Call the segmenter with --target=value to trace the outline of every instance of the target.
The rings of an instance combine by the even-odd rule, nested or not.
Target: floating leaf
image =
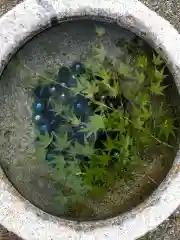
[[[87,132],[87,137],[88,137],[94,134],[96,137],[97,132],[100,130],[105,128],[104,120],[102,116],[96,114],[92,116],[90,116],[90,119],[88,123],[87,123],[85,128],[80,131],[83,132]]]
[[[53,108],[50,110],[52,111],[56,114],[54,115],[62,115],[62,114],[66,107],[63,105],[54,101],[51,101],[49,102],[53,104]]]
[[[158,81],[160,83],[165,79],[166,75],[164,75],[164,68],[163,68],[160,70],[159,70],[156,68],[155,67],[154,74],[155,78],[156,79],[152,80],[157,82]]]
[[[119,95],[120,91],[120,86],[118,81],[114,81],[112,87],[110,87],[109,92],[110,97],[115,98]]]
[[[92,144],[87,144],[83,145],[79,143],[78,144],[77,140],[71,148],[70,147],[69,154],[74,156],[79,155],[89,156],[93,155],[95,151],[94,146],[90,145]]]
[[[57,156],[56,156],[52,162],[53,163],[57,164],[56,165],[56,169],[58,170],[59,175],[60,175],[61,175],[61,176],[59,176],[61,178],[58,180],[62,179],[62,173],[64,170],[66,163],[64,156],[60,155],[59,155]]]
[[[125,76],[126,77],[130,77],[131,78],[133,76],[132,67],[129,65],[122,62],[121,62],[118,70],[119,74]]]
[[[100,112],[101,115],[110,108],[104,103],[99,101],[94,101],[94,102],[97,106],[95,110],[94,109],[94,113],[96,113]]]
[[[79,126],[81,123],[81,119],[80,119],[75,116],[74,115],[71,119],[71,123],[76,126]]]
[[[135,98],[135,102],[140,105],[143,106],[145,106],[149,104],[150,102],[150,97],[148,93],[142,91],[142,92],[138,94]]]
[[[160,128],[160,135],[164,135],[168,141],[169,136],[171,135],[175,136],[174,130],[175,130],[174,124],[174,120],[171,118],[167,118],[161,123]]]
[[[53,136],[50,136],[46,131],[44,135],[43,133],[43,135],[39,133],[38,136],[38,143],[37,141],[38,146],[39,146],[45,149],[46,148],[50,145],[53,139]]]
[[[156,56],[153,52],[153,61],[154,65],[158,66],[163,64],[165,62],[161,59],[160,55],[158,55]]]
[[[72,91],[76,94],[81,94],[84,90],[88,88],[88,76],[84,74],[83,74],[78,77],[77,78],[77,82],[76,87],[71,88],[71,92]]]
[[[57,135],[54,133],[56,140],[54,144],[56,148],[60,151],[64,150],[68,148],[69,148],[69,147],[71,143],[71,142],[68,138],[68,134],[66,131],[65,133]]]
[[[86,70],[88,70],[94,75],[96,75],[102,67],[102,63],[97,60],[98,59],[92,58],[87,58],[89,59],[85,59],[84,62],[84,63]]]
[[[101,37],[105,35],[105,28],[101,27],[96,27],[96,32],[97,36]]]
[[[102,45],[101,43],[99,47],[95,47],[94,49],[95,57],[98,61],[103,62],[104,61],[107,54],[107,53],[103,45],[103,43]]]
[[[138,73],[137,73],[136,77],[139,84],[143,84],[145,80],[145,74],[142,72]]]
[[[144,123],[144,119],[143,119],[139,117],[135,117],[137,118],[133,118],[132,121],[133,127],[136,129],[140,129],[140,131],[143,127]]]
[[[88,88],[84,89],[84,94],[89,98],[93,98],[96,93],[99,92],[99,87],[95,81],[91,81],[93,82],[88,82],[87,87]]]
[[[117,151],[119,147],[119,143],[120,139],[119,140],[119,135],[117,135],[116,138],[112,138],[108,136],[107,137],[106,141],[103,141],[103,144],[108,152],[109,153],[111,153],[112,150],[117,149]]]
[[[108,165],[112,158],[109,151],[108,153],[107,153],[103,151],[100,152],[102,153],[96,156],[97,157],[97,161],[99,165],[108,166]]]
[[[167,86],[163,86],[162,87],[161,82],[159,82],[151,84],[150,89],[151,93],[155,95],[164,95],[163,91],[164,91],[165,88],[167,88]]]
[[[110,84],[111,76],[111,72],[107,69],[100,69],[98,72],[97,76],[101,78],[102,79],[101,82],[102,83],[106,85],[109,85]]]
[[[146,56],[138,56],[137,59],[137,64],[136,62],[137,66],[138,67],[143,68],[147,68],[148,63],[147,58]]]

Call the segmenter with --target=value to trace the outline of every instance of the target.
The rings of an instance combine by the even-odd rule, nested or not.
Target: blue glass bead
[[[50,97],[51,93],[48,85],[44,85],[46,86],[37,86],[34,92],[35,92],[36,97],[40,99],[41,98],[46,98]]]
[[[105,98],[105,96],[103,95],[99,98],[102,100],[106,99]]]
[[[36,106],[37,109],[41,109],[42,105],[41,103],[37,103]]]
[[[44,124],[40,126],[40,132],[44,133],[47,132],[48,132],[48,126]]]
[[[40,115],[36,115],[34,118],[35,121],[40,121],[41,117]]]
[[[120,156],[119,152],[115,152],[114,155],[115,157],[119,157]]]
[[[85,70],[84,65],[80,62],[75,62],[72,64],[71,71],[72,69],[72,73],[79,74],[85,73],[84,72]]]
[[[61,83],[62,81],[67,84],[69,82],[70,76],[70,72],[68,68],[64,66],[63,66],[59,69],[58,78],[58,82]]]
[[[75,75],[71,75],[71,77],[69,83],[69,87],[72,88],[76,87],[77,83],[76,80],[76,76]]]
[[[80,64],[77,64],[75,67],[77,71],[79,71],[81,66]]]
[[[35,101],[34,106],[36,112],[41,112],[43,109],[43,104],[40,102],[36,102]]]
[[[63,87],[67,86],[66,85],[66,84],[67,83],[63,82],[59,84]]]
[[[86,156],[85,155],[83,160],[85,161],[88,161],[90,159]]]
[[[54,86],[53,85],[50,89],[51,94],[52,93],[56,91],[56,87]]]
[[[63,100],[65,98],[65,94],[63,93],[60,95]]]
[[[50,161],[49,162],[54,160],[54,155],[50,153],[49,152],[46,156],[46,160]]]
[[[50,124],[50,131],[54,131],[59,128],[59,125],[65,120],[59,115],[54,116],[52,119],[51,117]]]
[[[76,77],[73,73],[72,78],[73,79],[74,79],[75,81]]]
[[[77,103],[76,106],[77,108],[81,108],[82,105],[79,103]]]

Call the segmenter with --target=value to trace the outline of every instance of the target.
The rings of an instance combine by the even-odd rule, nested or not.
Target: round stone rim
[[[102,221],[90,222],[78,222],[61,219],[43,212],[24,199],[15,189],[0,168],[0,223],[8,229],[26,240],[42,240],[46,239],[61,240],[71,239],[74,240],[82,239],[91,240],[102,240],[117,239],[126,240],[136,239],[153,229],[167,218],[180,204],[180,151],[178,151],[172,168],[166,178],[152,195],[146,201],[127,213],[113,218]],[[95,17],[102,17],[110,19],[140,35],[152,44],[167,61],[170,69],[174,77],[178,89],[180,89],[180,36],[176,30],[165,20],[136,0],[115,0],[111,1],[103,0],[27,0],[18,5],[0,18],[0,75],[9,60],[17,50],[21,46],[37,33],[50,26],[53,18],[60,22],[65,18],[69,17],[89,15]]]

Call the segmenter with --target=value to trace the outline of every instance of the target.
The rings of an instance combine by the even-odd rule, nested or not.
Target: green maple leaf
[[[94,101],[94,102],[97,106],[95,110],[94,109],[94,113],[96,113],[100,112],[100,115],[103,115],[104,112],[110,108],[104,103],[99,101]]]
[[[107,166],[111,159],[112,159],[110,155],[110,151],[109,153],[107,153],[103,151],[102,150],[101,154],[96,156],[98,164],[105,166]]]
[[[52,100],[49,102],[53,104],[53,108],[50,110],[52,111],[56,114],[54,115],[62,115],[63,112],[66,108],[67,107],[63,105],[55,102],[55,101]]]
[[[132,67],[129,65],[122,62],[121,62],[118,70],[119,74],[125,76],[126,77],[130,77],[131,78],[133,76]]]
[[[81,124],[81,119],[78,118],[74,115],[71,119],[71,123],[76,126],[82,125]]]
[[[67,210],[68,205],[69,201],[68,203],[68,198],[67,197],[63,195],[62,191],[59,189],[58,188],[58,193],[54,196],[54,200],[58,203],[59,203],[59,206],[60,204],[62,214],[64,214]]]
[[[144,83],[145,79],[145,74],[142,72],[138,73],[137,72],[136,77],[139,84],[140,84]]]
[[[70,144],[71,146],[71,142],[72,141],[68,140],[68,133],[66,132],[62,133],[64,134],[56,135],[54,132],[54,134],[56,138],[56,142],[54,144],[56,148],[60,151],[64,150],[65,149],[69,148]]]
[[[85,88],[86,90],[88,86],[88,78],[86,74],[84,74],[82,75],[77,78],[76,86],[77,87],[71,88],[71,92],[72,90],[75,94],[79,94],[83,92]]]
[[[53,136],[49,135],[47,132],[43,135],[39,133],[38,135],[38,139],[39,139],[37,143],[38,145],[39,146],[45,149],[46,148],[49,146],[53,139]]]
[[[97,75],[98,76],[103,79],[101,82],[102,83],[106,85],[109,85],[110,83],[111,78],[111,74],[110,70],[103,68],[104,69],[100,69]]]
[[[74,116],[74,109],[73,107],[68,105],[64,105],[60,103],[57,103],[55,100],[51,99],[49,103],[53,104],[52,105],[52,107],[51,111],[52,111],[56,114],[54,115],[59,115],[66,119],[66,120],[71,121],[71,118],[75,117]]]
[[[103,181],[101,182],[105,183],[107,179],[107,170],[106,172],[105,168],[103,168],[97,167],[96,170],[94,168],[94,177],[95,181]]]
[[[146,106],[141,106],[141,114],[139,116],[140,118],[146,120],[150,118],[152,114],[152,109],[150,104],[149,106],[145,107]]]
[[[81,170],[78,162],[80,161],[74,156],[73,157],[73,161],[70,161],[68,166],[65,168],[67,168],[66,172],[67,172],[69,184],[71,182],[72,185],[74,181],[76,179],[78,184],[81,185],[82,181],[81,182],[81,177],[79,173],[81,172]]]
[[[118,135],[115,139],[108,136],[107,137],[107,138],[105,142],[103,142],[103,144],[108,152],[110,153],[113,149],[118,149],[119,145],[119,142]]]
[[[96,27],[96,32],[97,36],[101,37],[105,35],[105,28],[101,27]]]
[[[68,172],[67,178],[65,183],[66,187],[70,188],[75,193],[80,197],[86,195],[87,191],[89,191],[91,188],[92,187],[87,184],[84,184],[84,183],[83,179],[82,179],[80,174],[76,174],[81,172],[80,166],[79,168],[78,160],[74,158],[74,161],[70,163],[71,164],[67,167],[66,172]]]
[[[98,47],[96,47],[93,49],[95,54],[95,57],[98,61],[103,62],[104,62],[105,58],[107,54],[107,53],[103,45],[104,44],[100,44],[100,46]]]
[[[149,104],[150,100],[150,97],[148,93],[144,92],[140,92],[135,98],[135,101],[136,103],[142,105],[140,106],[145,106]]]
[[[166,87],[167,89],[167,86],[163,86],[162,87],[161,82],[156,82],[158,83],[152,83],[151,87],[150,85],[150,90],[152,94],[157,95],[164,95],[163,92]]]
[[[110,92],[110,96],[113,98],[115,98],[119,95],[120,91],[120,89],[119,82],[114,80],[113,85],[110,89],[109,92]]]
[[[63,175],[65,174],[61,174],[65,171],[64,170],[66,163],[64,156],[60,155],[59,155],[55,157],[53,161],[52,159],[52,163],[55,163],[56,165],[56,169],[58,172],[59,179],[62,179],[62,176],[64,180],[64,176]]]
[[[138,56],[137,59],[137,64],[136,62],[137,66],[138,67],[143,68],[147,68],[148,63],[147,58],[146,56]]]
[[[96,165],[96,166],[93,167],[93,166],[87,169],[85,177],[86,179],[84,180],[90,184],[96,183],[96,181],[100,181],[104,182],[107,177],[107,172],[105,168],[103,166],[103,168],[100,166]]]
[[[74,146],[72,146],[69,150],[69,154],[73,156],[79,155],[83,155],[88,156],[93,155],[95,151],[94,147],[90,144],[87,144],[83,145],[76,141],[74,144]]]
[[[129,123],[129,120],[127,115],[127,119],[124,112],[122,109],[113,109],[113,112],[107,114],[107,118],[105,120],[105,124],[108,132],[109,131],[117,131],[121,133],[123,133],[126,129]]]
[[[134,128],[137,129],[142,129],[142,128],[144,124],[144,119],[143,119],[139,117],[136,117],[132,119],[132,123]]]
[[[153,61],[154,65],[158,66],[163,64],[165,62],[161,59],[160,55],[158,55],[156,56],[153,52]]]
[[[93,82],[88,82],[87,86],[88,87],[84,89],[83,93],[89,97],[87,98],[93,98],[94,95],[98,92],[99,92],[99,87],[95,81],[91,81]]]
[[[74,107],[70,106],[69,107],[68,105],[64,107],[63,113],[63,117],[64,117],[69,121],[71,121],[72,118],[74,118]]]
[[[158,105],[156,101],[153,105],[152,110],[152,118],[157,122],[161,121],[161,120],[167,113],[167,108],[166,110],[163,102],[161,102],[159,107],[159,103]]]
[[[101,70],[102,66],[102,63],[96,59],[91,57],[87,58],[84,60],[84,62],[85,68],[95,75],[98,74],[100,68]]]
[[[164,67],[160,70],[159,71],[156,67],[154,70],[154,75],[155,79],[153,81],[157,82],[157,81],[161,83],[164,79],[165,79],[166,75],[164,75]]]
[[[151,140],[152,142],[150,127],[149,128],[148,124],[145,124],[144,128],[139,132],[139,135],[138,132],[136,136],[135,139],[136,137],[136,142],[140,140],[140,141],[143,145],[146,144],[150,144]]]
[[[87,123],[85,128],[81,130],[81,132],[85,132],[87,133],[87,137],[88,137],[94,134],[96,137],[96,134],[99,130],[104,129],[105,129],[105,126],[103,117],[99,115],[95,114],[96,115],[90,116],[90,119],[88,123]]]
[[[97,81],[91,81],[91,83],[88,79],[88,76],[84,74],[85,75],[81,75],[77,80],[77,86],[75,88],[71,88],[72,91],[76,94],[82,94],[88,96],[90,98],[92,98],[94,95],[95,94],[99,91],[99,87],[96,82]]]
[[[166,118],[160,125],[160,135],[164,135],[168,141],[169,136],[171,135],[175,136],[174,129],[175,131],[174,120],[175,119],[170,118]]]
[[[130,134],[124,134],[126,135],[122,134],[120,140],[120,145],[122,146],[123,150],[123,151],[128,149],[130,145],[131,146],[133,142],[133,139],[128,135]]]

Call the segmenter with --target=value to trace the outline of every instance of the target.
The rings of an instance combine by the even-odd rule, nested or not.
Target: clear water
[[[60,127],[62,119],[55,116],[47,104],[47,100],[55,93],[61,98],[71,102],[78,114],[82,115],[85,122],[90,110],[85,99],[72,99],[67,97],[68,95],[67,89],[53,84],[42,90],[40,87],[30,91],[30,84],[34,76],[37,72],[43,75],[47,68],[57,68],[55,79],[58,79],[61,83],[68,84],[68,80],[73,85],[73,74],[74,68],[73,63],[79,60],[81,55],[89,51],[97,37],[94,31],[96,25],[105,26],[106,32],[103,42],[108,51],[109,56],[122,56],[127,49],[124,45],[119,45],[120,40],[136,41],[137,49],[149,53],[150,48],[144,41],[133,34],[115,24],[103,23],[88,20],[78,21],[65,22],[51,28],[39,34],[21,48],[11,60],[1,76],[0,87],[0,131],[1,135],[0,154],[0,163],[8,177],[21,194],[32,203],[46,212],[59,216],[81,220],[102,219],[127,211],[145,199],[160,183],[163,180],[171,166],[176,152],[176,143],[174,151],[166,148],[156,149],[150,153],[150,158],[154,159],[145,166],[137,170],[136,178],[125,181],[119,181],[112,189],[108,189],[103,198],[88,200],[88,205],[80,205],[74,204],[67,211],[54,200],[54,195],[58,189],[54,185],[47,177],[52,172],[51,168],[41,162],[34,162],[32,155],[34,148],[35,128],[42,132],[47,131],[55,131]],[[179,104],[179,100],[178,95],[170,74],[167,69],[168,80],[172,87],[166,100],[174,105],[175,109]],[[81,142],[82,136],[77,133],[75,128],[73,133]],[[66,71],[64,66],[72,67],[70,72]],[[156,156],[161,154],[162,158],[156,162]],[[51,161],[51,157],[46,156],[45,162]],[[57,73],[61,69],[60,74]]]

